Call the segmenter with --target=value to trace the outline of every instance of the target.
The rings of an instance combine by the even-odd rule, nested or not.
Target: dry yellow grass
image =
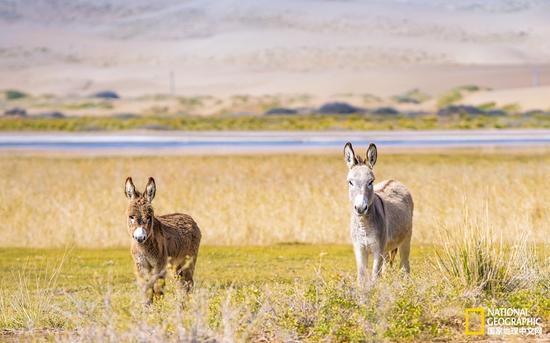
[[[0,246],[50,247],[71,244],[86,247],[127,246],[129,240],[125,228],[125,210],[127,202],[123,192],[124,178],[131,174],[140,190],[144,187],[147,176],[155,176],[157,183],[157,196],[154,203],[157,214],[179,211],[191,214],[198,222],[203,232],[203,245],[250,245],[282,242],[349,243],[349,205],[347,197],[346,174],[347,170],[340,154],[322,155],[219,156],[89,157],[19,156],[5,153],[0,160]],[[381,149],[375,170],[378,180],[389,178],[399,179],[411,189],[415,202],[413,243],[437,243],[442,231],[446,230],[460,234],[465,225],[481,224],[490,226],[496,234],[510,240],[525,232],[530,240],[548,244],[550,228],[550,152],[456,152],[425,154],[390,154]]]

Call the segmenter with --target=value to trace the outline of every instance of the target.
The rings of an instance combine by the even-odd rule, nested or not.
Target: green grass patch
[[[351,247],[347,245],[295,245],[289,244],[263,247],[220,247],[204,246],[200,250],[196,273],[196,286],[192,295],[186,296],[177,291],[174,282],[168,279],[166,295],[150,308],[143,307],[134,279],[132,262],[128,249],[44,249],[4,248],[0,252],[0,325],[3,329],[0,339],[20,339],[30,335],[47,339],[90,340],[138,340],[138,336],[149,341],[225,340],[254,341],[261,339],[277,341],[291,340],[310,341],[327,340],[341,342],[360,341],[430,340],[436,338],[463,340],[464,308],[474,306],[514,306],[528,309],[531,315],[543,316],[546,324],[550,319],[547,296],[548,288],[543,282],[512,292],[498,292],[491,295],[465,296],[455,286],[447,283],[427,261],[436,257],[434,246],[415,246],[411,257],[412,277],[406,277],[395,268],[389,268],[375,284],[363,289],[356,286],[354,261]]]

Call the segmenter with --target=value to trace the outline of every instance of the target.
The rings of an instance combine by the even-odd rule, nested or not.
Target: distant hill
[[[550,84],[550,44],[550,2],[541,0],[483,0],[351,1],[295,0],[270,1],[248,0],[135,1],[93,0],[0,0],[0,89],[15,88],[31,92],[84,94],[103,89],[113,89],[126,95],[175,92],[189,94],[228,94],[301,93],[327,94],[350,92],[392,95],[416,87],[432,93],[461,84],[478,84],[494,88],[529,87],[534,67],[542,84]]]

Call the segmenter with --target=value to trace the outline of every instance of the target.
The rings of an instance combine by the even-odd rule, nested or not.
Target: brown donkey
[[[127,212],[127,222],[128,232],[132,238],[131,250],[138,278],[143,288],[146,304],[152,303],[153,295],[160,297],[163,293],[163,289],[168,263],[172,266],[184,290],[189,291],[193,285],[193,275],[198,253],[201,237],[201,233],[197,224],[189,215],[176,213],[159,216],[155,216],[151,203],[156,193],[156,187],[154,179],[150,177],[143,195],[136,190],[131,178],[127,177],[125,184],[125,193],[129,201]]]

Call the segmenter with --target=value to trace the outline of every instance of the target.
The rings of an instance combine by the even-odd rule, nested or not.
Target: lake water
[[[249,151],[276,150],[285,151],[315,149],[340,149],[348,140],[356,145],[365,146],[372,142],[382,147],[425,147],[434,148],[512,146],[541,146],[550,145],[550,130],[478,130],[476,131],[386,131],[364,132],[171,132],[121,133],[84,133],[80,134],[66,133],[42,133],[38,134],[26,133],[10,133],[0,134],[0,150],[24,149],[29,150],[76,151],[111,150],[184,150],[203,149],[231,151]]]

